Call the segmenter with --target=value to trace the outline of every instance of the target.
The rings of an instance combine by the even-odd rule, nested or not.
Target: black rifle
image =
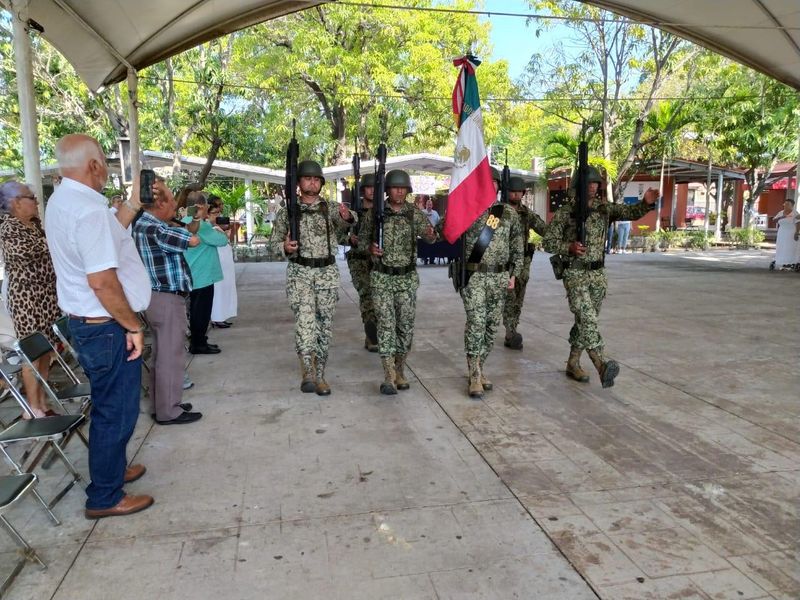
[[[293,118],[292,123],[292,138],[287,148],[286,161],[286,181],[285,185],[286,205],[289,227],[289,235],[291,241],[299,241],[299,225],[300,213],[298,203],[297,191],[298,177],[297,173],[298,167],[299,146],[296,137],[296,122]]]
[[[507,163],[507,151],[506,149],[505,163],[502,172],[501,177],[500,196],[500,202],[508,205],[509,201],[510,171],[509,167]]]
[[[585,222],[589,215],[588,196],[588,189],[589,185],[588,178],[588,145],[586,141],[582,141],[579,145],[578,152],[578,160],[576,184],[576,193],[575,216],[577,232],[577,239],[584,247],[586,243],[586,231]]]
[[[384,241],[383,235],[384,231],[385,190],[385,166],[387,155],[387,149],[385,143],[380,143],[377,150],[377,167],[375,173],[375,183],[373,205],[374,215],[375,237],[376,243],[380,249],[383,249]]]
[[[353,156],[352,162],[354,177],[354,184],[352,190],[351,204],[350,208],[357,213],[360,219],[363,208],[363,204],[361,196],[360,171],[360,156],[356,152]]]

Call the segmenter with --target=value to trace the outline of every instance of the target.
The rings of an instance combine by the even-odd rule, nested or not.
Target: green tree
[[[340,164],[355,147],[364,155],[371,155],[379,142],[384,139],[392,152],[437,148],[453,142],[454,126],[448,99],[457,73],[450,60],[472,46],[478,56],[487,56],[489,24],[481,24],[474,15],[356,7],[331,3],[297,13],[255,28],[255,35],[247,36],[236,56],[233,71],[273,104],[285,107],[274,113],[296,116],[304,129],[309,122],[323,120],[325,131],[322,137],[318,128],[311,128],[301,147],[312,147],[315,155]],[[511,87],[505,62],[492,63],[487,60],[477,71],[483,97],[507,95]],[[485,124],[488,136],[499,130],[503,106],[488,106]],[[433,6],[433,0],[415,0],[414,6]],[[272,131],[285,139],[287,131],[276,126]],[[475,3],[459,0],[457,7],[470,8]]]

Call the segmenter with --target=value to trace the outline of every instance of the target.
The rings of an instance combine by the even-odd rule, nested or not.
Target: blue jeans
[[[89,469],[91,482],[87,489],[86,509],[106,509],[114,506],[124,497],[123,486],[124,473],[127,464],[126,447],[135,427],[139,411],[142,358],[127,362],[126,337],[125,330],[115,321],[99,324],[86,324],[76,319],[70,319],[69,324],[80,363],[91,383],[92,403],[89,437]]]
[[[628,243],[628,239],[631,228],[631,222],[618,222],[617,225],[618,245],[617,246],[620,251],[626,250]]]
[[[604,250],[606,254],[610,253],[612,249],[614,232],[615,228],[615,223],[611,222],[608,229],[607,234],[606,242]]]

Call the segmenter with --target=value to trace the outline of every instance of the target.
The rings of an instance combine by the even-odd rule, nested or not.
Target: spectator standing
[[[137,186],[134,182],[134,197],[114,215],[108,208],[107,199],[100,193],[109,177],[103,150],[94,138],[83,134],[71,134],[59,139],[55,149],[62,180],[61,184],[50,198],[45,219],[45,229],[55,271],[59,307],[69,315],[69,325],[81,365],[89,378],[92,391],[92,403],[89,442],[89,467],[91,482],[88,487],[85,516],[90,519],[131,514],[148,508],[154,501],[150,495],[126,495],[123,485],[142,476],[146,469],[141,465],[126,466],[126,447],[138,418],[141,377],[141,355],[144,343],[143,327],[136,313],[147,308],[151,295],[149,279],[132,239],[125,230],[139,209]]]
[[[617,221],[617,252],[623,254],[628,252],[627,249],[628,241],[631,228],[631,220]]]
[[[154,203],[143,206],[144,211],[133,227],[133,237],[150,279],[152,298],[146,314],[153,335],[150,395],[153,402],[156,422],[162,425],[185,424],[199,420],[203,415],[199,412],[191,412],[192,404],[182,403],[184,383],[184,346],[186,323],[186,300],[191,290],[192,281],[184,256],[186,249],[201,243],[195,234],[199,228],[200,222],[192,222],[185,228],[172,226],[168,223],[175,217],[177,202],[163,181],[157,181],[154,187]]]
[[[205,196],[197,192],[197,197],[193,199],[193,194],[189,195],[189,208],[196,207],[196,215],[183,217],[183,222],[188,225],[199,223],[197,233],[200,243],[186,251],[185,256],[190,268],[192,280],[192,290],[190,294],[189,324],[190,332],[190,353],[195,354],[217,354],[221,350],[215,345],[209,344],[206,334],[210,323],[214,297],[214,284],[223,278],[217,247],[224,246],[229,242],[224,233],[217,231],[206,220],[209,206]]]
[[[793,200],[787,199],[784,203],[783,210],[775,215],[774,220],[777,226],[776,249],[774,264],[776,269],[781,269],[798,262],[798,239],[800,236],[800,216],[795,210],[795,204]]]
[[[233,250],[229,242],[223,246],[218,246],[217,250],[223,276],[221,280],[214,283],[214,295],[211,314],[211,325],[218,328],[229,328],[232,324],[227,320],[237,316],[238,308],[238,299],[236,285],[235,263],[233,257]],[[214,229],[222,233],[228,238],[231,225],[219,225],[216,219],[222,215],[224,204],[220,198],[212,195],[209,199],[209,208],[207,221],[211,224]]]
[[[39,216],[37,200],[29,186],[16,182],[8,182],[0,186],[0,242],[6,263],[6,277],[8,281],[7,308],[13,323],[17,339],[41,331],[53,345],[57,344],[51,325],[61,316],[56,293],[56,277]],[[38,383],[36,376],[28,367],[23,367],[22,376],[26,397],[36,417],[54,413],[48,409],[43,389]],[[35,367],[44,379],[48,378],[51,356],[48,352],[36,361]],[[22,418],[30,418],[27,412]]]
[[[430,222],[431,226],[435,228],[438,224],[440,220],[440,216],[438,212],[433,208],[433,202],[430,198],[426,202],[424,212]]]

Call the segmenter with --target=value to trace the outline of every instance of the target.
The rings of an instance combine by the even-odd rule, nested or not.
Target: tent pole
[[[723,183],[724,183],[722,170],[720,171],[717,184],[717,188],[715,230],[715,238],[717,241],[721,241],[721,225],[722,217],[721,219],[722,203],[723,205],[722,199]]]
[[[131,172],[132,176],[137,176],[141,168],[140,153],[139,127],[138,110],[138,75],[135,69],[129,68],[127,72],[128,96],[128,115],[129,121],[128,134],[130,141],[130,152]]]
[[[44,203],[40,162],[41,161],[37,125],[36,107],[31,52],[31,41],[28,31],[28,14],[29,0],[11,0],[11,7],[13,30],[13,44],[17,77],[17,89],[20,117],[20,125],[23,143],[24,173],[26,183],[30,186],[38,201],[40,215],[44,215]]]
[[[252,190],[251,192],[252,180],[246,177],[244,181],[245,185],[245,200],[246,228],[246,234],[245,238],[249,246],[249,244],[253,237],[254,233],[254,220],[252,200]]]

